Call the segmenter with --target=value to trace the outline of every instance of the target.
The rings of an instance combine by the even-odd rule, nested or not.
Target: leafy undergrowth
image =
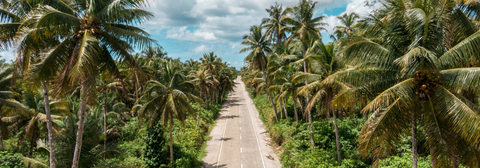
[[[341,165],[337,160],[336,146],[333,119],[327,124],[325,119],[313,115],[313,128],[315,147],[311,149],[308,123],[301,120],[298,127],[293,117],[292,101],[287,103],[288,119],[282,118],[276,124],[273,109],[265,94],[256,95],[250,94],[253,99],[255,105],[259,111],[260,117],[266,126],[272,141],[273,145],[281,146],[280,155],[281,162],[284,167],[290,167],[303,168],[318,167],[361,168],[372,167],[373,161],[368,158],[366,159],[361,157],[357,150],[358,144],[357,140],[364,122],[363,117],[354,117],[350,118],[346,117],[337,120],[340,138],[342,159]],[[411,167],[411,154],[409,153],[410,147],[406,138],[403,146],[398,147],[399,151],[397,155],[378,161],[378,167]],[[419,157],[418,167],[423,168],[432,167],[428,157]],[[300,107],[298,110],[299,119],[303,119]]]
[[[160,125],[149,128],[143,124],[139,124],[139,121],[135,118],[128,122],[122,132],[122,138],[119,142],[118,148],[124,153],[121,156],[105,160],[98,165],[100,167],[182,167],[202,167],[202,159],[205,154],[206,141],[208,140],[208,134],[215,122],[215,120],[218,116],[221,109],[221,104],[214,104],[209,110],[202,106],[202,111],[200,116],[201,120],[199,126],[199,130],[196,130],[196,116],[188,116],[183,127],[180,121],[175,120],[172,135],[173,135],[174,153],[175,162],[170,165],[169,140],[169,134],[168,129]],[[159,143],[157,139],[161,139],[165,142]],[[160,138],[155,134],[163,134]],[[194,104],[196,110],[198,106]],[[149,157],[144,157],[148,153]],[[158,164],[151,164],[153,163],[160,163]]]

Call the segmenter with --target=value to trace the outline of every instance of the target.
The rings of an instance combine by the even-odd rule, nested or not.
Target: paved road
[[[227,99],[217,120],[217,124],[209,135],[213,138],[207,142],[207,154],[203,160],[205,168],[215,168],[219,167],[226,168],[277,168],[281,167],[278,156],[274,152],[271,146],[268,145],[269,137],[265,132],[265,128],[251,99],[245,89],[245,85],[238,76],[235,81],[236,87],[234,91],[229,94]]]

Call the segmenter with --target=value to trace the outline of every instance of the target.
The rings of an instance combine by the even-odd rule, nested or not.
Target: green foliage
[[[319,117],[314,117],[312,122],[314,136],[315,148],[311,148],[310,141],[308,123],[304,122],[297,128],[291,113],[289,119],[282,119],[277,122],[275,122],[272,108],[269,103],[265,94],[259,94],[253,100],[255,105],[259,111],[260,117],[266,125],[273,143],[276,145],[281,146],[283,151],[280,155],[281,162],[284,167],[315,167],[328,168],[332,167],[343,168],[363,168],[372,167],[373,163],[371,159],[362,159],[358,152],[358,138],[364,122],[364,118],[345,118],[337,119],[340,138],[341,152],[343,157],[342,164],[339,164],[336,159],[336,149],[334,125],[332,121],[327,124],[325,120]],[[411,154],[409,153],[411,148],[409,137],[404,137],[401,144],[397,147],[399,150],[398,156],[389,157],[379,162],[379,167],[411,167]],[[418,167],[431,167],[428,157],[419,157]],[[419,136],[419,143],[425,143],[424,136]],[[291,102],[286,104],[291,106]]]
[[[378,166],[378,167],[387,168],[401,168],[412,167],[412,157],[411,153],[404,153],[397,156],[390,157],[379,161]],[[432,166],[430,160],[430,158],[419,157],[418,160],[418,167],[421,168],[431,168]]]
[[[0,168],[25,168],[22,159],[24,156],[22,154],[18,153],[10,153],[7,151],[0,151]]]
[[[165,138],[163,134],[164,132],[162,127],[159,123],[148,130],[147,137],[146,135],[145,140],[146,144],[144,152],[144,157],[143,157],[148,168],[149,167],[153,167],[151,168],[160,167],[164,167],[170,163],[168,148],[166,147],[168,143]]]

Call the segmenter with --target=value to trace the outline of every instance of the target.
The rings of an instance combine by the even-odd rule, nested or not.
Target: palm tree
[[[208,75],[205,70],[192,70],[190,76],[194,78],[193,79],[192,82],[196,84],[196,85],[199,89],[200,98],[202,98],[202,95],[206,95],[204,96],[207,97],[207,95],[210,89],[213,84],[211,80],[208,80]],[[201,106],[199,103],[199,107],[197,116],[197,120],[196,129],[198,129],[199,122],[200,118]],[[208,99],[204,99],[206,100]]]
[[[266,29],[265,36],[269,37],[268,41],[274,41],[274,37],[276,40],[276,45],[279,45],[281,42],[286,36],[285,32],[281,30],[284,25],[285,27],[285,23],[284,23],[280,20],[286,15],[286,11],[282,9],[282,5],[279,5],[276,1],[275,6],[271,5],[269,9],[265,9],[269,14],[270,18],[263,18],[262,21],[262,25],[261,27]]]
[[[210,52],[208,53],[204,53],[203,57],[201,59],[202,64],[200,65],[202,69],[206,70],[210,77],[215,78],[213,81],[214,81],[213,91],[211,94],[213,95],[212,97],[212,101],[219,102],[217,101],[218,95],[218,91],[217,87],[219,83],[218,80],[219,75],[219,71],[223,69],[224,67],[222,66],[224,66],[220,57],[213,53],[215,52]]]
[[[268,89],[270,86],[269,82],[267,78],[267,66],[268,60],[267,55],[273,50],[267,46],[269,45],[265,35],[262,36],[261,27],[257,26],[252,26],[250,29],[250,34],[242,36],[244,40],[241,44],[248,46],[244,48],[239,52],[242,53],[247,51],[251,51],[244,60],[250,63],[250,69],[254,70],[258,70],[263,72],[263,76],[265,81],[266,87]],[[274,110],[276,121],[278,121],[276,104],[274,102],[273,98],[268,90],[266,90],[268,97],[271,101]]]
[[[13,70],[10,68],[0,68],[0,102],[0,146],[2,149],[4,148],[3,139],[7,137],[8,137],[9,133],[5,124],[2,122],[3,118],[9,116],[9,114],[22,113],[24,113],[28,111],[28,107],[27,107],[18,101],[14,99],[14,97],[15,93],[9,90],[9,89],[11,85],[12,76],[11,74]]]
[[[31,56],[32,54],[38,57],[41,50],[48,45],[54,45],[58,43],[56,39],[38,39],[32,38],[38,32],[28,28],[22,28],[28,23],[29,13],[33,10],[31,6],[37,6],[37,1],[32,2],[30,1],[10,1],[4,0],[0,6],[0,23],[1,21],[0,29],[3,33],[2,37],[0,40],[0,50],[7,50],[15,47],[18,51],[18,56],[15,63],[16,68],[25,71],[29,70],[31,62]],[[46,120],[48,132],[48,137],[50,152],[49,159],[51,168],[55,168],[55,151],[53,135],[52,121],[49,106],[48,85],[46,80],[41,80],[40,83],[43,90],[46,116]]]
[[[348,36],[350,36],[352,31],[353,31],[353,27],[356,21],[356,20],[360,19],[360,16],[358,14],[354,13],[346,13],[341,16],[337,16],[337,19],[339,19],[343,25],[339,26],[335,26],[335,34],[339,35],[340,34],[344,34]],[[338,34],[337,32],[338,30]]]
[[[315,39],[320,39],[320,31],[325,29],[322,26],[328,25],[320,21],[326,16],[321,16],[315,17],[314,12],[315,6],[317,3],[310,0],[300,0],[296,6],[291,7],[287,7],[286,11],[292,15],[285,15],[282,19],[282,21],[290,25],[284,27],[285,31],[291,32],[293,34],[287,39],[286,43],[289,44],[294,38],[298,38],[302,42],[303,48],[303,58],[305,59],[306,50],[309,45],[309,40],[311,36]],[[307,113],[309,122],[310,132],[311,146],[314,147],[313,134],[311,117],[311,113],[308,109]],[[303,65],[304,72],[307,73],[308,69],[306,62],[304,60]],[[307,90],[306,95],[306,101],[309,102],[309,94]],[[304,83],[307,85],[309,83]]]
[[[24,139],[28,139],[30,144],[29,157],[32,158],[34,143],[38,140],[41,135],[41,130],[45,130],[47,118],[45,113],[47,108],[43,106],[45,106],[44,100],[44,96],[39,92],[35,90],[29,90],[27,87],[22,93],[23,99],[24,97],[23,103],[27,106],[28,110],[15,113],[11,113],[6,116],[2,118],[3,122],[12,123],[12,125],[18,129],[23,127],[24,129],[20,135],[19,140],[22,143]],[[51,115],[52,123],[54,124],[52,132],[58,133],[60,128],[58,123],[61,123],[62,115],[69,114],[68,107],[64,101],[53,101],[49,102],[48,109],[51,110],[52,114],[58,114],[56,115]]]
[[[151,60],[153,60],[157,58],[161,58],[160,59],[167,57],[167,52],[164,52],[162,46],[155,47],[151,46],[146,47],[141,53],[142,54],[146,57]]]
[[[82,101],[79,120],[76,144],[73,161],[72,168],[78,167],[78,161],[81,151],[83,130],[85,118],[87,98],[94,96],[95,84],[95,76],[101,71],[106,71],[114,76],[119,72],[112,58],[119,58],[127,63],[129,59],[124,59],[131,57],[129,53],[136,47],[142,48],[148,45],[152,44],[153,40],[146,37],[148,33],[139,28],[130,25],[142,23],[153,16],[150,12],[140,9],[145,6],[145,1],[141,0],[125,1],[116,1],[110,0],[94,1],[87,3],[83,1],[73,1],[69,3],[63,3],[63,1],[54,0],[47,4],[39,5],[35,11],[29,19],[33,24],[24,25],[24,29],[33,32],[36,36],[24,38],[27,39],[31,38],[54,41],[59,39],[63,39],[55,47],[45,46],[51,48],[45,55],[41,62],[36,66],[34,71],[38,75],[40,79],[45,80],[52,76],[56,76],[54,90],[54,96],[60,96],[67,92],[72,84],[79,84],[81,88]]]
[[[159,81],[150,80],[147,84],[144,94],[140,100],[145,100],[147,101],[139,111],[139,116],[143,118],[148,118],[149,123],[149,127],[153,126],[158,120],[163,119],[163,124],[165,125],[170,124],[169,130],[170,132],[170,158],[173,163],[173,142],[172,131],[174,119],[175,117],[183,123],[185,120],[185,112],[192,114],[196,113],[190,104],[191,101],[203,104],[202,100],[193,94],[195,85],[187,80],[180,72],[181,67],[173,65],[171,62],[165,63],[162,75]]]
[[[276,83],[279,85],[273,85],[268,88],[272,91],[279,91],[279,94],[275,97],[276,102],[281,102],[281,101],[285,102],[285,100],[288,101],[290,97],[292,98],[294,105],[294,117],[297,124],[298,126],[299,124],[297,110],[297,91],[300,86],[302,86],[297,83],[294,83],[293,80],[298,67],[293,64],[288,64],[278,68],[274,73],[275,78],[274,83]]]
[[[400,140],[399,134],[410,132],[412,136],[412,161],[413,167],[417,167],[417,123],[425,126],[422,130],[426,133],[432,161],[433,167],[447,166],[458,167],[460,157],[466,166],[474,167],[478,166],[477,161],[478,148],[476,144],[480,137],[478,127],[472,127],[478,120],[480,111],[463,92],[475,92],[480,73],[477,67],[477,62],[480,49],[477,44],[480,40],[480,34],[477,27],[472,26],[470,20],[460,19],[470,17],[465,13],[473,10],[467,2],[439,1],[417,1],[407,2],[387,1],[385,8],[380,11],[378,16],[383,16],[377,24],[384,25],[375,27],[383,34],[383,39],[378,43],[362,38],[354,38],[343,52],[350,62],[371,62],[375,60],[377,67],[385,67],[395,72],[396,80],[387,80],[388,88],[380,90],[381,87],[364,87],[368,92],[377,93],[369,104],[363,108],[362,113],[370,112],[372,114],[362,129],[360,139],[359,150],[366,156],[370,155],[376,159],[382,158],[393,149],[391,143]],[[369,84],[373,83],[359,77],[354,77],[348,82]],[[451,21],[460,26],[450,27]],[[465,146],[453,142],[464,141]],[[463,6],[458,9],[454,6]]]

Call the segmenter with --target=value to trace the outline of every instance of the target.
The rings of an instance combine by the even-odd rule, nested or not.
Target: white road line
[[[219,166],[219,163],[221,155],[221,153],[223,145],[225,134],[227,126],[228,120],[228,116],[226,119],[225,126],[222,138],[221,139],[222,143],[221,141],[221,144],[218,157],[216,168],[220,167]],[[229,115],[230,111],[230,107],[228,107],[228,114],[226,115]]]
[[[240,139],[242,139],[242,138],[240,134]]]
[[[242,148],[240,148],[241,153],[243,153],[242,150]]]
[[[241,126],[240,129],[241,131]]]
[[[254,123],[254,119],[251,112],[249,102],[248,104],[247,99],[246,90],[243,82],[242,82],[244,98],[247,105],[248,111],[250,115],[252,123],[252,124],[254,131],[257,142],[257,145],[259,149],[260,155],[263,165],[264,168],[266,168],[264,159],[262,158],[264,157],[262,153],[262,151],[260,147],[259,141],[256,128]],[[218,164],[217,163],[217,168],[218,168]]]

